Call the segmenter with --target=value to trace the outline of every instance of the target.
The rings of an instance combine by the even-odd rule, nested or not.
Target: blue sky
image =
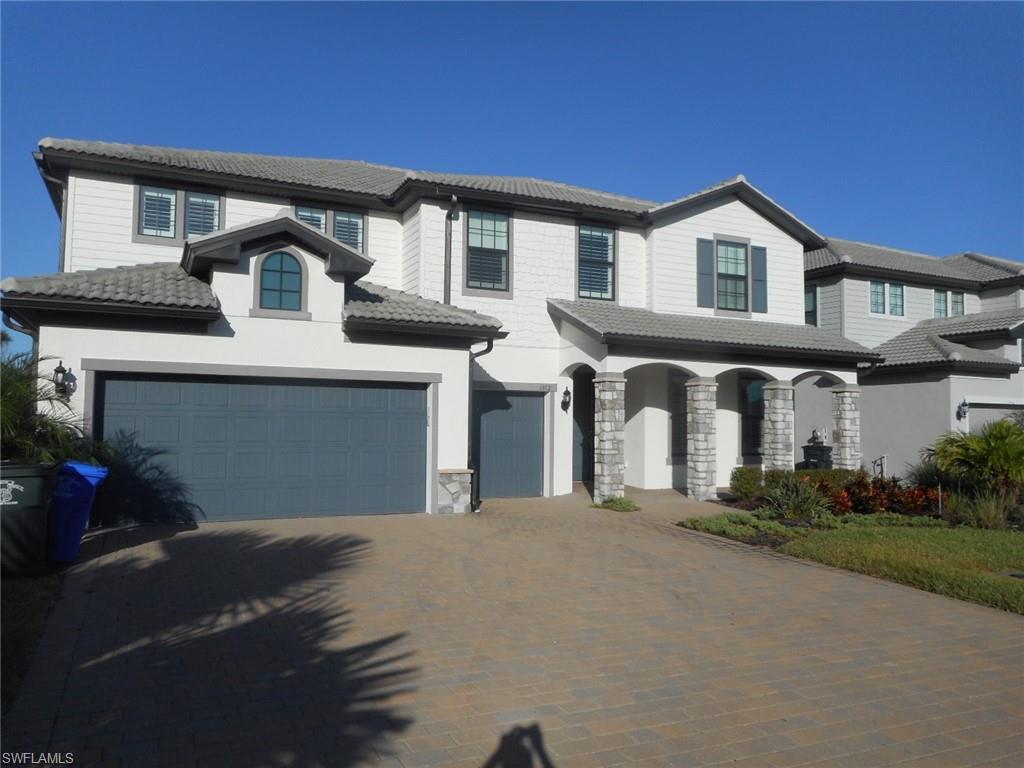
[[[544,5],[167,4],[2,4],[2,274],[31,274],[56,270],[59,224],[30,156],[38,140],[47,135],[200,148],[362,159],[422,169],[539,176],[661,201],[679,196],[739,172],[822,233],[943,255],[968,249],[1024,260],[1024,4],[747,4]]]

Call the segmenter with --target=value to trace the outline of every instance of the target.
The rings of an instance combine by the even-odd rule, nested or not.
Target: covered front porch
[[[626,486],[647,489],[677,488],[698,501],[716,497],[737,465],[786,470],[805,463],[807,456],[823,458],[836,468],[853,469],[861,467],[860,392],[857,382],[857,362],[873,360],[874,353],[839,336],[805,326],[717,317],[669,316],[640,309],[592,306],[590,302],[566,302],[570,311],[555,312],[563,340],[561,385],[571,395],[562,399],[564,409],[572,415],[572,480],[590,484],[595,502],[624,495]],[[629,322],[629,334],[602,327],[624,319]]]
[[[851,371],[808,370],[781,366],[735,365],[692,360],[660,361],[619,358],[623,369],[597,372],[584,363],[571,370],[573,398],[573,480],[591,484],[596,502],[625,494],[625,485],[645,489],[676,488],[699,500],[715,498],[736,466],[756,466],[766,469],[791,469],[805,461],[803,447],[814,431],[831,452],[831,467],[855,469],[861,466],[859,391]]]

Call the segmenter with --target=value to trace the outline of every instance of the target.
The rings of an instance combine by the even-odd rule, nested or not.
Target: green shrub
[[[819,489],[829,494],[835,493],[843,490],[848,482],[859,474],[862,470],[834,469],[806,469],[796,470],[794,474],[799,478],[805,478],[815,483]]]
[[[788,479],[794,477],[795,473],[791,470],[773,469],[764,471],[763,476],[763,482],[766,492],[776,488],[781,484],[788,481]]]
[[[948,432],[939,438],[931,449],[926,450],[926,457],[934,460],[939,469],[952,475],[971,487],[971,494],[979,497],[996,493],[1015,503],[1024,495],[1024,427],[1009,419],[987,423],[978,433]]]
[[[84,457],[79,455],[79,443],[83,434],[80,420],[47,376],[40,375],[40,365],[46,358],[40,359],[29,353],[4,353],[0,361],[0,454],[6,460],[29,463],[46,463]]]
[[[1004,530],[1015,507],[1005,497],[997,494],[988,494],[975,497],[964,495],[951,495],[945,505],[943,511],[944,518],[952,525],[963,525],[976,528],[995,530]]]
[[[740,502],[751,503],[760,498],[763,492],[762,479],[762,470],[758,467],[737,466],[733,469],[730,478],[730,490]]]
[[[679,526],[753,544],[763,544],[776,546],[780,544],[806,534],[806,529],[790,528],[775,521],[762,519],[753,514],[740,512],[730,512],[715,516],[687,519],[678,523]]]
[[[612,497],[607,499],[600,504],[593,505],[594,507],[622,512],[627,512],[638,511],[640,508],[633,500],[627,497]]]
[[[797,478],[792,472],[775,480],[775,485],[769,488],[765,495],[763,504],[758,511],[760,515],[776,519],[792,520],[810,522],[827,513],[831,513],[832,505],[828,498],[810,480]]]

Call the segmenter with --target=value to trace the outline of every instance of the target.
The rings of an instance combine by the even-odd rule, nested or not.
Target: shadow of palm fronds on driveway
[[[370,555],[370,541],[349,535],[278,537],[250,528],[231,530],[202,528],[165,538],[156,535],[138,551],[111,545],[114,556],[100,557],[68,580],[80,592],[65,597],[89,601],[78,621],[77,640],[63,679],[43,674],[36,691],[58,701],[48,744],[23,744],[26,749],[75,752],[83,762],[120,759],[121,764],[186,764],[206,760],[218,765],[273,766],[350,766],[374,760],[412,721],[398,709],[411,696],[414,671],[408,664],[411,654],[403,632],[347,645],[347,637],[357,634],[350,610],[344,606],[345,574]],[[65,685],[58,699],[53,687]]]

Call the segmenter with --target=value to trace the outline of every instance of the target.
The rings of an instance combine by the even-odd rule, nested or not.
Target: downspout
[[[12,330],[27,335],[32,341],[32,357],[38,358],[39,331],[38,327],[34,328],[30,326],[20,324],[7,312],[3,312],[2,317],[2,323]]]
[[[456,195],[452,194],[445,220],[444,268],[444,276],[443,303],[447,305],[451,304],[452,230],[452,222],[456,215],[458,199]]]
[[[467,447],[468,445],[467,466],[472,471],[471,478],[471,512],[478,512],[480,507],[480,489],[479,468],[474,461],[474,383],[473,368],[475,360],[493,351],[494,338],[488,338],[484,349],[476,352],[470,351],[469,362],[469,373],[468,406],[469,414]]]

